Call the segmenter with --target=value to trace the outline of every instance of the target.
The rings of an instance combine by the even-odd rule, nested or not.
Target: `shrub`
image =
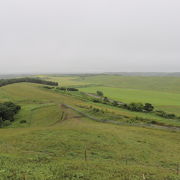
[[[101,91],[97,91],[97,93],[96,91],[97,95],[102,97],[103,96],[103,92]]]
[[[152,120],[151,122],[152,124],[156,124],[158,123],[154,120]]]
[[[64,87],[58,87],[55,89],[60,90],[66,91],[66,88]]]
[[[6,126],[7,126],[11,125],[11,121],[10,120],[7,120],[3,121],[3,127]]]
[[[176,115],[171,113],[169,114],[163,111],[159,111],[159,110],[155,112],[156,114],[156,115],[169,119],[173,119],[177,118]]]
[[[144,108],[145,111],[149,112],[153,111],[154,108],[152,104],[148,103],[145,103]]]
[[[0,127],[3,127],[3,121],[1,116],[0,119]]]
[[[80,91],[76,88],[67,88],[67,91]]]
[[[167,117],[171,119],[175,119],[176,117],[176,115],[174,114],[167,114]]]
[[[28,122],[25,120],[21,120],[20,123],[22,124]]]
[[[96,103],[100,103],[101,101],[98,99],[93,99],[92,101]]]
[[[95,108],[93,108],[93,112],[99,112],[100,110],[101,109]]]
[[[128,109],[128,105],[126,104],[119,104],[118,107],[121,108]]]
[[[65,91],[66,91],[66,88],[65,87],[61,87],[58,89]]]
[[[109,102],[109,99],[106,97],[104,97],[103,100],[106,104],[107,103]]]
[[[112,105],[114,106],[118,106],[118,102],[117,101],[113,101]]]
[[[132,111],[142,112],[144,109],[144,107],[142,103],[129,103],[131,104],[127,105],[127,109],[131,110]]]

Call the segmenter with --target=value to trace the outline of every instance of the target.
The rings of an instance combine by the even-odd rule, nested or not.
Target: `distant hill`
[[[180,77],[180,72],[105,72],[103,73],[43,73],[44,75],[48,75],[49,77],[54,76],[54,77],[65,76],[87,76],[104,75],[112,75],[129,76],[169,76]],[[33,74],[0,74],[0,79],[14,78],[21,77],[27,77],[36,76],[40,74],[36,73],[31,73]]]
[[[117,75],[128,76],[173,76],[180,77],[180,72],[167,72],[169,73],[165,72],[107,72],[109,73],[104,73],[107,74]]]

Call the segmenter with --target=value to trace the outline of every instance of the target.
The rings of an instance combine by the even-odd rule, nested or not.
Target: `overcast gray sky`
[[[0,73],[49,72],[91,72],[136,71],[180,71],[180,0],[0,0]]]

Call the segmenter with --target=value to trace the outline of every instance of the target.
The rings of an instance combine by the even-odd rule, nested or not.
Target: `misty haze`
[[[146,72],[175,72],[179,71],[180,65],[180,53],[179,49],[180,45],[180,23],[179,19],[180,15],[180,2],[177,0],[153,0],[149,1],[139,0],[128,0],[124,1],[112,0],[94,0],[90,1],[76,0],[62,0],[58,1],[54,0],[50,1],[46,0],[5,0],[0,2],[0,20],[1,24],[0,33],[0,73],[25,73],[30,72],[41,73],[54,72],[58,73],[83,72],[131,72],[135,71]]]

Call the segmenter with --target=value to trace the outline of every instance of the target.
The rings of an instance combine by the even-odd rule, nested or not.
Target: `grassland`
[[[64,107],[62,104],[68,104],[79,109],[79,106],[86,107],[92,106],[102,108],[117,115],[136,115],[131,112],[104,105],[100,105],[71,96],[51,90],[44,89],[42,85],[22,83],[5,86],[0,88],[0,102],[11,101],[21,104],[22,110],[16,115],[16,121],[9,127],[0,129],[0,160],[1,164],[0,171],[0,179],[4,180],[9,179],[44,180],[75,179],[100,180],[98,179],[109,180],[109,179],[116,180],[140,180],[144,178],[150,180],[176,180],[180,179],[177,169],[180,159],[179,150],[180,152],[180,136],[179,132],[138,127],[128,126],[122,126],[97,122],[91,120],[82,116],[76,112]],[[59,79],[61,86],[90,86],[88,92],[91,92],[92,82],[88,81],[86,82],[77,80],[82,77],[54,77]],[[172,104],[164,104],[164,100],[162,104],[157,103],[157,105],[162,105],[168,106]],[[27,120],[25,124],[20,123],[21,120]],[[178,103],[172,105],[179,107]],[[55,78],[50,76],[51,80]]]
[[[180,77],[146,77],[142,76],[138,77],[134,76],[128,76],[108,75],[95,75],[93,76],[81,76],[77,78],[76,79],[77,82],[82,82],[86,83],[97,84],[108,87],[115,87],[122,88],[143,90],[154,91],[166,92],[175,93],[180,93]]]
[[[94,93],[98,90],[102,90],[106,96],[113,98],[113,99],[123,101],[127,103],[132,102],[145,102],[143,103],[149,102],[154,104],[157,108],[161,110],[165,110],[170,113],[174,113],[180,116],[180,77],[145,77],[141,76],[139,77],[129,76],[107,75],[95,75],[87,76],[89,75],[73,76],[43,76],[40,77],[54,81],[59,81],[61,86],[71,86],[80,88],[81,91]]]

